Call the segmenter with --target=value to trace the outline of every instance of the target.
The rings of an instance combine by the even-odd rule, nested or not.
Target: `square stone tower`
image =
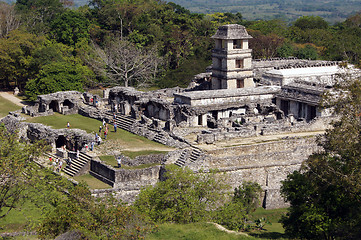
[[[253,80],[252,61],[252,50],[248,48],[248,40],[252,38],[247,32],[244,26],[236,24],[230,24],[228,25],[220,26],[215,35],[211,37],[215,40],[215,48],[212,52],[212,89],[230,89],[254,87],[255,85]]]

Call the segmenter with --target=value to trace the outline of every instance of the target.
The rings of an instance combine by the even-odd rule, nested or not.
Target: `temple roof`
[[[228,97],[246,96],[257,95],[270,94],[274,94],[279,92],[281,88],[280,86],[261,86],[263,87],[249,88],[225,89],[210,90],[204,91],[193,91],[185,92],[174,94],[176,96],[180,96],[192,99],[192,100],[201,99],[227,98]]]
[[[219,27],[215,35],[212,36],[212,38],[217,39],[251,39],[252,37],[247,32],[244,26],[236,24],[227,24],[229,25],[224,25]]]

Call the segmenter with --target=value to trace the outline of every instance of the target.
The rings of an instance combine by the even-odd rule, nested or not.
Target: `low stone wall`
[[[112,186],[114,189],[110,189],[93,191],[93,195],[101,197],[108,193],[113,193],[113,195],[122,200],[126,202],[130,203],[134,202],[136,197],[139,193],[141,188],[150,185],[154,185],[158,182],[159,178],[160,171],[161,165],[158,165],[146,168],[138,169],[123,169],[125,168],[116,169],[98,160],[95,159],[91,161],[89,173],[93,176],[106,183]],[[144,162],[155,161],[156,155],[151,155],[149,159],[145,160],[146,156],[141,157],[143,158],[138,159],[138,163],[143,161]]]
[[[204,143],[211,144],[217,141],[222,141],[235,138],[242,138],[253,137],[261,135],[267,136],[280,134],[285,133],[309,132],[318,131],[322,131],[326,129],[333,118],[329,117],[325,118],[319,117],[309,122],[299,122],[295,121],[294,123],[284,120],[275,120],[272,122],[263,122],[243,125],[243,126],[216,130],[212,131],[211,130],[202,133],[197,136],[197,143]]]
[[[144,155],[138,156],[133,159],[129,158],[130,157],[123,156],[122,160],[122,164],[129,166],[137,166],[147,164],[163,164],[166,160],[166,154],[151,154],[149,155]]]

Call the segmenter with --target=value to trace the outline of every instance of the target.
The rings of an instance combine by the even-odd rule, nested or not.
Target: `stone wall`
[[[101,197],[108,193],[112,193],[116,197],[130,203],[134,202],[136,197],[139,193],[141,188],[150,185],[154,185],[158,182],[160,173],[161,165],[158,165],[145,168],[136,169],[114,168],[104,163],[99,160],[93,159],[90,165],[90,169],[89,173],[93,176],[106,183],[112,186],[112,189],[92,191],[95,195]],[[160,155],[151,155],[147,156],[140,156],[132,163],[137,165],[152,163],[156,163],[163,160],[164,156]],[[128,163],[126,159],[122,164]]]
[[[269,209],[283,207],[287,206],[280,195],[281,181],[285,179],[289,173],[299,169],[303,161],[307,159],[310,154],[320,150],[316,143],[316,137],[307,137],[303,138],[287,138],[282,140],[256,144],[233,147],[210,151],[206,156],[188,167],[195,171],[211,169],[217,169],[222,173],[227,173],[228,181],[232,188],[238,187],[244,181],[254,181],[259,183],[265,192],[265,197],[263,201],[263,206]]]
[[[222,141],[235,138],[255,137],[261,135],[266,136],[285,133],[291,133],[319,131],[325,130],[329,125],[330,121],[334,119],[333,117],[318,117],[309,122],[303,121],[297,121],[291,122],[287,120],[280,120],[270,119],[267,121],[256,123],[258,122],[252,121],[252,123],[246,124],[236,127],[228,127],[230,128],[212,130],[204,131],[200,134],[197,135],[197,142],[210,144],[218,141]]]

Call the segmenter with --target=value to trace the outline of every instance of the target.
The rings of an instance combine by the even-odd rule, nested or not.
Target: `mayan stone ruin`
[[[303,60],[294,58],[280,59],[252,60],[252,51],[248,46],[248,41],[251,37],[243,26],[235,24],[220,26],[214,37],[215,48],[212,52],[212,65],[206,73],[198,73],[186,89],[175,88],[144,92],[128,87],[115,87],[104,90],[104,97],[75,91],[61,92],[39,96],[34,106],[23,107],[23,113],[33,116],[49,115],[58,112],[62,114],[78,113],[84,116],[101,120],[113,121],[113,112],[117,114],[117,127],[176,149],[166,155],[138,158],[132,164],[157,163],[159,165],[135,171],[128,171],[111,167],[97,159],[90,158],[81,171],[86,171],[114,188],[106,190],[95,190],[93,194],[100,195],[111,191],[126,201],[132,202],[142,186],[156,183],[161,177],[163,164],[175,164],[180,167],[188,167],[195,172],[218,169],[220,174],[225,172],[233,189],[245,181],[254,181],[259,183],[264,191],[263,207],[276,208],[287,206],[280,194],[281,181],[291,172],[300,168],[301,164],[314,152],[319,150],[316,141],[318,134],[322,134],[333,117],[330,110],[319,107],[322,94],[332,88],[338,75],[344,73],[345,69],[336,62]],[[64,145],[69,149],[81,149],[82,154],[91,143],[93,136],[81,130],[60,129],[56,130],[37,124],[22,122],[18,115],[14,113],[1,120],[9,127],[22,129],[20,133],[21,137],[30,141],[37,139],[45,139],[56,149]],[[128,159],[129,165],[133,162]]]

